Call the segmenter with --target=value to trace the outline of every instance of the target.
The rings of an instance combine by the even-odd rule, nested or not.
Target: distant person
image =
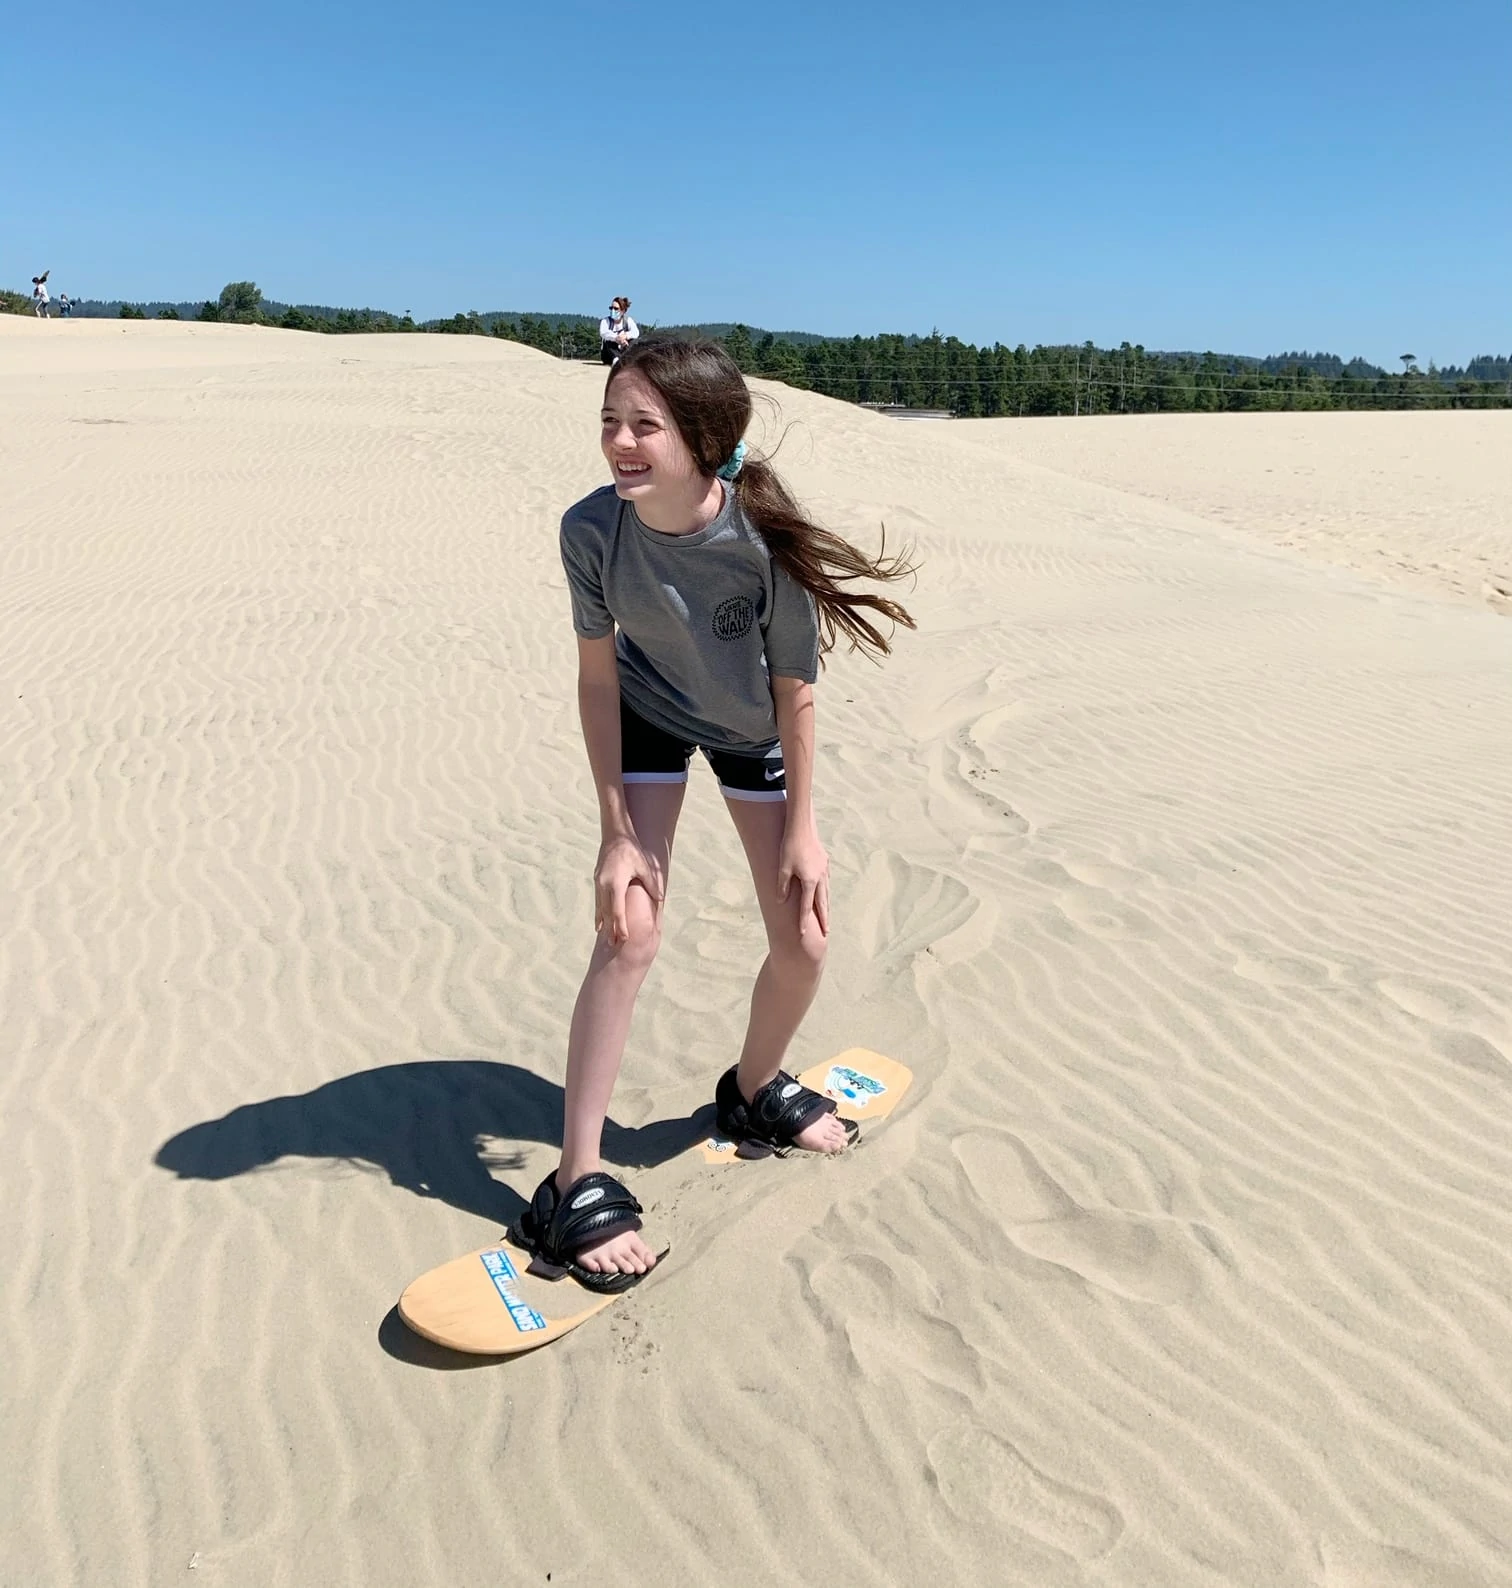
[[[34,311],[37,317],[44,318],[50,318],[48,305],[50,300],[46,284],[50,271],[44,271],[41,276],[32,278],[33,286]]]
[[[71,301],[66,293],[60,293],[59,298],[59,307],[60,317],[66,318],[71,316],[71,312],[73,305]]]
[[[600,321],[601,363],[612,366],[639,336],[639,328],[629,314],[630,300],[626,297],[617,297],[611,301],[609,313]]]

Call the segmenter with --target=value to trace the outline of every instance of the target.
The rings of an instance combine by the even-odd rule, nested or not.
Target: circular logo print
[[[750,630],[755,619],[754,603],[750,597],[742,595],[728,598],[717,607],[712,618],[712,630],[715,636],[723,641],[733,641],[744,637]]]

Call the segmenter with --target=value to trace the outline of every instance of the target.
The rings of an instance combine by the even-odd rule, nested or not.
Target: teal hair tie
[[[741,471],[747,450],[745,441],[741,440],[737,442],[736,446],[729,460],[716,471],[718,477],[727,481],[733,481]]]

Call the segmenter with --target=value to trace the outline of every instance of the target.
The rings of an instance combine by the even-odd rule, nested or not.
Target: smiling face
[[[632,370],[614,375],[607,386],[601,416],[601,447],[612,472],[619,498],[634,502],[643,520],[650,524],[646,509],[656,518],[673,517],[700,504],[714,483],[699,471],[692,454],[679,433],[663,398],[649,381]]]

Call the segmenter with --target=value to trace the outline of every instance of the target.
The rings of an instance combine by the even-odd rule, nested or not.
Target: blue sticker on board
[[[824,1091],[843,1098],[856,1108],[863,1108],[886,1091],[886,1086],[876,1079],[846,1066],[831,1066],[826,1078]]]
[[[545,1318],[525,1302],[516,1288],[519,1275],[508,1255],[502,1250],[492,1250],[481,1253],[482,1262],[519,1332],[531,1332],[545,1329],[547,1325]]]

